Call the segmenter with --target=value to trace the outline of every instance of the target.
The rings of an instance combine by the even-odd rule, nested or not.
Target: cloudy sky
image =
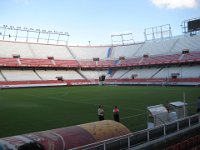
[[[60,31],[69,32],[70,36],[69,45],[87,45],[90,40],[92,45],[111,44],[111,34],[120,33],[133,33],[134,41],[144,41],[144,35],[143,33],[145,28],[167,24],[171,24],[173,35],[181,35],[181,27],[182,21],[193,18],[200,17],[200,0],[0,0],[1,12],[0,20],[0,25],[8,25],[25,27],[37,29],[53,30]]]

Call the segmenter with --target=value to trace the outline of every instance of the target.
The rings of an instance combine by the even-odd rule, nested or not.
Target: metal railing
[[[118,150],[131,148],[138,147],[138,146],[143,144],[147,144],[154,141],[163,140],[163,138],[166,138],[175,135],[184,131],[186,131],[199,126],[200,124],[200,114],[196,114],[191,116],[180,119],[176,121],[164,124],[151,129],[146,129],[133,133],[132,133],[118,137],[113,138],[98,142],[70,149],[73,150],[78,150],[82,149],[87,150],[109,150],[114,149]]]

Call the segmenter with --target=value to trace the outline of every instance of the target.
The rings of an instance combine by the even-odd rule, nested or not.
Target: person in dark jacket
[[[119,109],[116,105],[113,110],[114,121],[119,122],[120,122],[119,115]]]

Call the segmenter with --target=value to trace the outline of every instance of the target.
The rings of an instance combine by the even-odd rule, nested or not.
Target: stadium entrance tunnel
[[[110,120],[103,120],[105,121],[100,121],[89,123],[68,127],[49,130],[40,132],[36,132],[22,135],[15,136],[3,138],[0,139],[0,150],[33,150],[31,149],[38,150],[65,150],[73,148],[104,140],[124,135],[130,133],[129,129],[120,123]]]

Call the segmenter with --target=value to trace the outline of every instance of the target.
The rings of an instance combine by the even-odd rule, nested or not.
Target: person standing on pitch
[[[114,120],[115,121],[120,122],[119,117],[119,110],[117,106],[115,106],[113,110]]]
[[[99,121],[104,120],[104,111],[101,105],[100,105],[98,109],[98,113]]]

